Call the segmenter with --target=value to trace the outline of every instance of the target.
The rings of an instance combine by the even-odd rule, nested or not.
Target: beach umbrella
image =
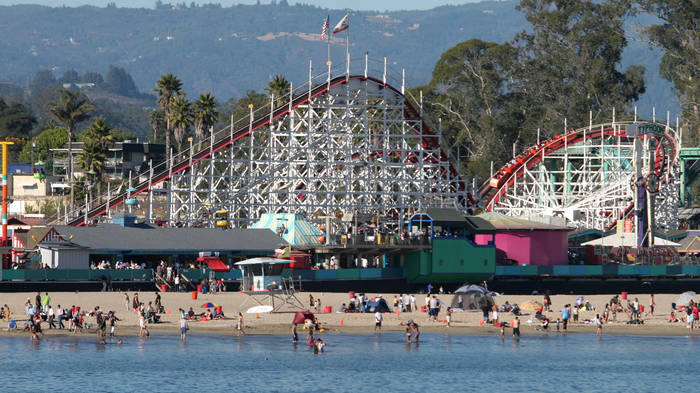
[[[219,306],[214,303],[210,302],[209,302],[202,304],[201,308],[215,308]]]
[[[543,308],[543,304],[537,301],[531,300],[523,303],[524,304],[519,305],[520,310],[526,310],[535,311]]]
[[[693,300],[696,295],[696,293],[692,291],[688,291],[679,295],[678,299],[676,300],[676,304],[679,305],[687,305]]]

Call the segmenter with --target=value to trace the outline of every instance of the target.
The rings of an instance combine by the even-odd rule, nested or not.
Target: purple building
[[[568,265],[568,228],[560,226],[530,221],[511,217],[495,212],[488,212],[477,216],[471,216],[467,218],[478,229],[495,231],[494,233],[482,233],[478,230],[475,239],[476,244],[481,245],[493,244],[496,248],[496,263],[500,264],[535,265],[539,266],[558,265]]]

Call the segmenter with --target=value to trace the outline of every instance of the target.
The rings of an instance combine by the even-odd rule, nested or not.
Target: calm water
[[[271,391],[301,392],[338,391],[352,392],[499,391],[601,392],[638,391],[698,391],[696,378],[689,377],[698,370],[700,340],[696,337],[649,337],[608,335],[599,340],[593,335],[569,335],[525,336],[517,343],[507,336],[502,342],[498,336],[477,336],[422,334],[420,346],[405,344],[400,333],[386,333],[379,335],[326,335],[327,351],[317,356],[305,345],[292,346],[288,336],[251,335],[241,338],[195,335],[189,336],[186,344],[181,343],[178,336],[152,336],[148,341],[128,336],[124,345],[109,344],[101,347],[94,338],[46,338],[38,344],[31,343],[28,338],[0,338],[0,374],[5,391],[77,391],[90,392],[165,391],[180,392],[188,390],[207,392],[227,391],[246,392]]]

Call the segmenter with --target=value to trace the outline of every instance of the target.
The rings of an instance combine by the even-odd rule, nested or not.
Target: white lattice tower
[[[289,107],[289,111],[262,128],[252,130],[251,135],[238,139],[228,147],[212,154],[213,159],[206,158],[193,161],[188,170],[172,175],[170,185],[163,190],[169,205],[170,225],[212,225],[211,213],[220,209],[228,210],[232,222],[239,226],[246,226],[266,212],[285,212],[328,215],[337,213],[385,216],[396,222],[418,210],[431,206],[445,206],[465,208],[466,194],[440,149],[440,134],[428,134],[420,117],[409,114],[406,99],[400,92],[370,78],[348,78],[346,83],[335,85],[327,93],[314,96],[305,104]]]

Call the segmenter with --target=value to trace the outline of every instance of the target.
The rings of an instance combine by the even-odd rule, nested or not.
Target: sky
[[[453,5],[478,2],[481,0],[351,0],[287,0],[289,4],[303,3],[335,9],[350,8],[354,10],[388,10],[392,11],[396,10],[417,9],[423,10],[449,4]],[[113,2],[119,7],[153,8],[156,0],[0,0],[0,5],[29,4],[37,4],[51,6],[67,6],[72,7],[84,5],[91,5],[103,7],[108,3]],[[229,6],[235,4],[255,4],[257,0],[194,0],[196,4],[219,3],[223,6]],[[193,0],[162,0],[162,2],[175,4],[184,2],[189,5]],[[272,0],[259,0],[263,4],[268,4]]]

